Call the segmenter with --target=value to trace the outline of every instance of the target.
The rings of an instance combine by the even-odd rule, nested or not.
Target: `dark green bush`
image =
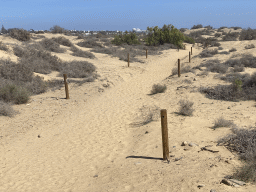
[[[126,33],[117,35],[113,38],[115,39],[111,41],[112,44],[119,45],[127,43],[128,45],[139,44],[140,44],[140,43],[136,34],[137,33],[132,32],[128,33],[128,31],[126,31],[124,32]]]
[[[203,25],[199,24],[198,25],[194,25],[191,29],[196,29],[203,28]]]
[[[68,33],[66,29],[65,31],[65,29],[60,27],[61,26],[56,25],[51,28],[50,29],[51,33]]]
[[[185,40],[185,37],[183,33],[182,33],[177,29],[170,25],[164,25],[162,29],[159,29],[158,26],[153,27],[155,28],[149,28],[148,26],[147,31],[149,32],[145,40],[146,45],[150,46],[153,45],[153,46],[162,45],[165,43],[170,43],[176,45],[178,48],[183,49],[184,49],[183,41]],[[189,38],[186,39],[189,40]],[[191,39],[190,41],[192,41]]]

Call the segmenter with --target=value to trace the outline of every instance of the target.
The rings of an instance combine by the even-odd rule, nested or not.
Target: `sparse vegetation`
[[[9,33],[10,37],[11,37],[20,41],[29,41],[31,38],[31,34],[27,31],[23,29],[12,29],[12,31],[11,29]]]
[[[14,111],[11,105],[11,104],[5,102],[0,100],[0,116],[7,116],[12,117],[16,114],[19,112]]]
[[[64,53],[66,50],[62,48],[59,47],[61,46],[52,39],[51,39],[46,38],[44,39],[39,42],[43,47],[45,49],[52,52],[60,53]]]
[[[217,33],[216,32],[214,36],[217,37],[219,37],[223,34]]]
[[[52,40],[61,45],[70,47],[74,45],[70,42],[70,40],[62,36],[61,36],[57,38],[52,38]]]
[[[103,48],[103,46],[95,41],[96,40],[85,40],[76,44],[81,47],[92,48],[98,47]]]
[[[215,131],[216,128],[223,127],[230,127],[234,126],[234,123],[232,121],[228,120],[226,120],[222,117],[218,118],[217,120],[215,120],[213,128]]]
[[[67,29],[66,31],[65,29],[60,27],[61,26],[56,25],[54,26],[51,28],[50,27],[50,32],[55,34],[58,33],[67,33]]]
[[[164,91],[165,93],[166,87],[167,89],[166,85],[156,84],[154,84],[151,91],[151,94],[163,93]]]
[[[256,171],[255,173],[256,165],[256,158],[255,160],[256,154],[256,131],[255,127],[251,127],[248,129],[243,129],[239,128],[235,126],[231,128],[232,133],[217,140],[218,144],[218,145],[222,145],[229,149],[232,152],[236,152],[239,156],[243,163],[243,166],[239,167],[240,168],[235,168],[235,172],[232,176],[232,178],[246,182],[250,182],[255,183],[256,181]]]
[[[210,50],[206,49],[204,50],[200,53],[200,57],[203,58],[207,57],[211,57],[216,54],[218,54],[218,49]]]
[[[117,35],[113,38],[115,39],[111,41],[112,44],[119,45],[126,43],[129,45],[137,44],[141,44],[140,43],[136,34],[137,33],[132,32],[128,33],[128,31],[126,31],[124,32],[126,33]]]
[[[96,56],[92,53],[87,51],[82,51],[82,50],[77,48],[74,46],[72,46],[70,50],[73,52],[72,55],[75,56],[87,58],[94,59],[95,57]]]
[[[250,49],[255,48],[254,44],[250,44],[250,45],[245,46],[245,49]]]
[[[222,38],[223,41],[237,41],[237,37],[238,38],[240,33],[236,32],[231,32],[233,33],[230,32],[224,35],[223,33],[224,36]]]
[[[228,51],[231,52],[237,51],[237,49],[236,48],[232,48]]]
[[[6,45],[1,42],[3,41],[0,41],[0,50],[6,51],[10,50],[9,49]]]
[[[13,84],[7,84],[5,85],[0,87],[0,99],[6,102],[11,102],[16,104],[20,104],[27,103],[29,99],[30,95],[29,91],[23,87]]]
[[[192,66],[181,64],[180,71],[181,74],[188,73],[188,72],[192,72],[193,74],[194,70],[190,67]],[[178,73],[178,67],[177,66],[173,68],[172,71],[172,75],[177,75]]]
[[[256,30],[254,29],[249,28],[245,30],[243,29],[240,34],[239,41],[248,40],[255,40],[256,38]]]
[[[187,100],[183,100],[183,99],[179,101],[180,106],[179,110],[179,114],[186,116],[192,116],[192,115],[194,111],[193,107],[192,109],[194,102],[191,102]]]
[[[196,29],[203,28],[203,25],[199,24],[198,25],[194,25],[191,29]]]

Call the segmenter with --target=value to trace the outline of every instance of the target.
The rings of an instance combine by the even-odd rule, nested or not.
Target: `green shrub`
[[[127,32],[126,30],[124,34],[115,35],[114,40],[111,41],[112,44],[119,45],[126,43],[129,45],[137,44],[141,44],[140,43],[136,34],[136,33],[133,32],[129,33],[128,34],[128,30]]]
[[[196,29],[203,28],[203,25],[199,24],[198,25],[194,25],[191,29]]]
[[[185,40],[185,37],[183,33],[182,33],[177,29],[170,25],[164,25],[162,29],[159,29],[157,25],[153,28],[151,28],[147,27],[147,31],[149,32],[147,36],[144,40],[145,40],[146,45],[151,46],[163,45],[165,43],[170,43],[176,45],[178,48],[183,49],[184,49],[183,41]],[[188,41],[193,41],[189,38],[187,38]]]

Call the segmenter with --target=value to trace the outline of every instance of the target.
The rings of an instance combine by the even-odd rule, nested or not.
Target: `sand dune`
[[[212,86],[226,83],[222,80],[214,78],[215,73],[211,73],[207,76],[196,76],[200,72],[182,74],[180,78],[171,75],[173,68],[177,66],[177,60],[181,58],[181,63],[185,63],[193,67],[199,65],[204,59],[196,57],[203,49],[199,47],[193,47],[192,63],[188,63],[188,53],[192,44],[186,44],[187,50],[176,50],[172,49],[164,51],[162,55],[144,57],[145,63],[131,63],[129,69],[126,62],[111,57],[105,54],[95,53],[97,59],[91,61],[97,68],[97,73],[102,76],[97,80],[80,86],[70,83],[70,99],[66,101],[64,88],[34,96],[28,104],[17,105],[13,108],[21,112],[13,118],[0,116],[0,165],[1,169],[0,191],[17,192],[51,191],[60,192],[92,192],[115,191],[163,191],[168,192],[209,191],[213,189],[220,191],[255,191],[255,185],[250,184],[236,188],[219,183],[224,176],[232,174],[233,168],[242,165],[236,156],[223,146],[216,146],[217,139],[231,132],[229,128],[211,129],[215,119],[223,116],[242,127],[248,127],[255,124],[256,115],[255,101],[234,102],[211,100],[195,90],[201,86]],[[159,109],[166,109],[167,113],[169,136],[170,163],[162,160],[161,122]],[[195,110],[192,117],[177,115],[179,99],[187,98],[194,102],[193,106]],[[220,42],[224,52],[234,46],[240,54],[247,52],[255,55],[255,49],[244,50],[246,41],[241,41],[232,42]],[[153,85],[158,83],[167,85],[166,92],[153,95],[149,95]],[[139,124],[150,111],[154,114],[153,121],[145,125],[137,126],[130,126],[135,123]],[[67,53],[52,53],[64,60],[74,59],[89,60],[72,56]],[[13,54],[0,51],[0,56],[6,58],[17,59]],[[35,74],[42,76],[47,80],[57,78],[55,71],[49,75]],[[229,59],[230,55],[218,54],[213,56],[223,61]],[[217,151],[217,154],[200,149],[210,145],[209,149]],[[183,141],[192,142],[195,146],[181,146]],[[16,40],[8,39],[8,43],[17,43]],[[65,37],[74,42],[75,37]],[[51,39],[52,34],[43,34]],[[192,84],[187,84],[184,80],[190,80]],[[256,70],[245,69],[251,73]],[[204,185],[200,190],[197,185]],[[255,44],[255,40],[249,42]]]

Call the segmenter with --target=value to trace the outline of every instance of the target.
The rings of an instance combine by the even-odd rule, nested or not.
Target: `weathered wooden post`
[[[191,48],[191,56],[192,54],[192,46]]]
[[[129,66],[129,52],[128,54],[128,68]]]
[[[180,77],[180,59],[178,59],[178,77]]]
[[[191,62],[191,58],[190,53],[189,51],[189,64]]]
[[[161,123],[162,135],[162,139],[163,155],[163,160],[169,160],[169,149],[168,134],[167,117],[167,113],[166,109],[162,109],[161,112]]]
[[[146,59],[147,57],[148,51],[147,53],[148,50],[146,48]]]
[[[69,93],[67,79],[67,74],[63,74],[64,78],[65,89],[66,95],[66,99],[69,99]]]

